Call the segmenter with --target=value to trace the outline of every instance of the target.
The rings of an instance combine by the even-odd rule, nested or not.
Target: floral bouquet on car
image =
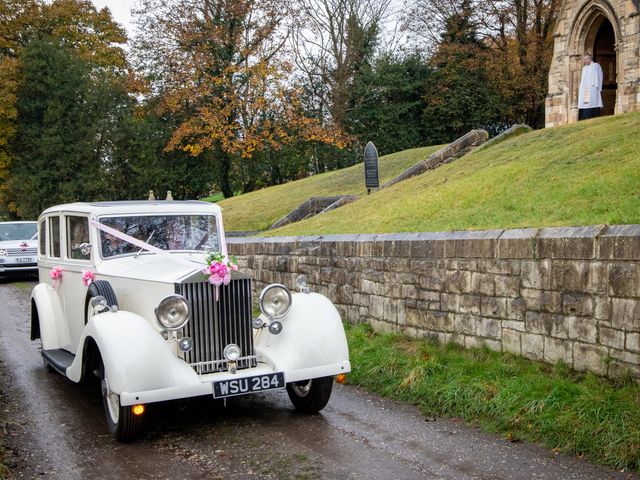
[[[228,285],[231,280],[231,272],[239,270],[238,269],[237,261],[235,257],[226,257],[220,252],[214,252],[212,251],[207,254],[205,258],[207,265],[203,270],[203,272],[208,278],[209,283],[218,287],[221,285]]]

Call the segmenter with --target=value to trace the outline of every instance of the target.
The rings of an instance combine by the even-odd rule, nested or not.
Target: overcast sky
[[[112,15],[116,21],[125,27],[128,33],[129,37],[132,37],[134,32],[134,25],[132,24],[131,11],[136,5],[136,0],[91,0],[99,10],[106,6],[110,9]]]

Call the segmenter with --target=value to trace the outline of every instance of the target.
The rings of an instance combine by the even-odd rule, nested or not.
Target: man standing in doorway
[[[579,92],[579,120],[583,120],[591,118],[600,117],[603,105],[601,93],[603,81],[603,72],[601,67],[598,63],[594,62],[590,54],[583,55],[583,66]]]

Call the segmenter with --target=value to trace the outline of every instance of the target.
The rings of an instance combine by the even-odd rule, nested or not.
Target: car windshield
[[[103,217],[99,219],[100,223],[141,241],[160,249],[170,251],[219,250],[219,246],[216,217],[212,215],[163,215],[159,216],[131,216]],[[102,231],[100,233],[102,254],[103,258],[139,252],[141,248],[113,235]]]
[[[37,233],[37,223],[0,223],[0,241],[33,240]]]

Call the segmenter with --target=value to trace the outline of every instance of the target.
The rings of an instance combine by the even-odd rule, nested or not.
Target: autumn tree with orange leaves
[[[245,0],[143,0],[139,15],[141,36],[136,40],[135,50],[155,93],[161,97],[164,111],[181,119],[166,148],[170,151],[182,150],[209,163],[216,174],[216,179],[224,196],[229,197],[234,194],[233,173],[240,169],[239,164],[251,165],[261,156],[301,140],[344,147],[347,137],[332,126],[322,125],[315,119],[305,116],[297,91],[290,82],[291,68],[287,61],[285,48],[289,30],[287,21],[290,5],[285,1]],[[249,178],[242,190],[251,189]]]

